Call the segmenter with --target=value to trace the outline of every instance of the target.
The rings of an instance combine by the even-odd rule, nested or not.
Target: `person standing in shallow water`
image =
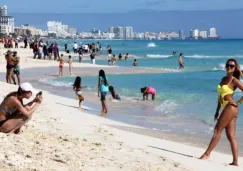
[[[239,165],[238,160],[238,148],[237,141],[235,137],[236,127],[236,120],[238,116],[239,111],[238,106],[239,104],[243,103],[243,96],[238,102],[234,101],[233,96],[234,91],[238,88],[242,91],[243,91],[243,83],[239,80],[242,75],[239,64],[238,63],[235,59],[229,59],[226,63],[225,67],[227,74],[225,77],[223,77],[220,83],[217,87],[218,97],[218,103],[215,114],[214,119],[217,120],[217,123],[214,130],[214,134],[212,138],[208,148],[205,152],[205,153],[199,158],[204,160],[209,158],[212,151],[216,146],[220,140],[222,131],[225,129],[227,138],[230,142],[233,156],[233,162],[229,165],[233,165],[237,166]],[[222,111],[220,117],[219,114],[220,108],[222,108]]]
[[[178,59],[179,69],[184,69],[184,68],[183,57],[182,59],[183,55],[181,52]]]
[[[106,97],[107,93],[109,90],[109,86],[106,75],[104,71],[105,70],[101,70],[99,71],[98,86],[98,97],[102,97],[100,99],[101,101],[102,109],[101,113],[103,114],[107,114],[108,112],[106,101]]]

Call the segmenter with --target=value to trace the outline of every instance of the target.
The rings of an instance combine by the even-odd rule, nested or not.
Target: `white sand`
[[[131,127],[129,125],[113,121],[97,115],[86,114],[84,109],[81,113],[76,107],[79,103],[74,99],[69,99],[53,95],[47,92],[43,92],[44,101],[34,114],[32,120],[23,128],[23,132],[19,135],[0,134],[0,170],[8,171],[9,170],[41,170],[74,171],[78,170],[93,171],[114,171],[118,170],[133,171],[183,171],[187,170],[210,171],[243,170],[239,167],[228,166],[227,163],[232,162],[232,156],[213,152],[210,161],[204,161],[196,159],[206,150],[161,139],[154,138],[125,131],[120,130],[113,127],[114,126]],[[28,60],[27,61],[21,60],[21,68],[39,67],[56,64],[56,62],[49,62],[37,60]],[[9,92],[17,90],[16,86],[0,82],[1,87],[0,96],[0,101]],[[1,56],[0,67],[0,71],[5,71],[5,62],[3,56]],[[28,56],[29,50],[20,49],[18,53]],[[241,157],[239,163],[243,165],[243,160]],[[184,155],[195,156],[193,157],[188,157]]]

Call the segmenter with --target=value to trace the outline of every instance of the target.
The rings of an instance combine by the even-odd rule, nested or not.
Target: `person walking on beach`
[[[102,111],[100,112],[103,114],[107,114],[108,112],[106,101],[106,97],[107,93],[109,90],[108,88],[109,86],[106,75],[104,71],[105,70],[101,70],[99,71],[98,84],[98,97],[100,97],[102,107]]]
[[[82,51],[79,51],[79,63],[82,63],[83,54]]]
[[[181,52],[178,59],[179,69],[184,69],[184,68],[183,57],[182,59],[183,55]]]
[[[55,45],[53,47],[54,61],[56,61],[59,56],[59,51],[57,43],[55,43]]]
[[[26,37],[25,36],[24,42],[25,46],[24,44],[24,48],[27,48],[28,44],[28,41]]]
[[[95,52],[93,52],[90,54],[91,64],[95,64],[95,54],[96,56]]]
[[[42,98],[41,93],[37,94],[35,99],[29,103],[25,105],[23,103],[23,99],[29,99],[32,95],[37,93],[37,91],[33,88],[31,84],[26,82],[27,83],[22,83],[19,87],[17,92],[12,92],[7,95],[2,102],[0,106],[0,132],[7,133],[12,133],[19,134],[20,132],[21,127],[25,124],[31,119],[32,115],[41,103],[42,102]]]
[[[78,97],[79,101],[79,110],[83,109],[82,108],[82,103],[84,100],[84,98],[82,94],[82,89],[88,87],[86,86],[82,86],[81,81],[81,77],[78,76],[78,78],[77,76],[73,85],[73,89]]]
[[[20,59],[17,55],[17,53],[15,50],[13,53],[13,56],[15,59],[16,60],[15,65],[13,72],[12,79],[15,85],[17,85],[16,79],[15,78],[15,74],[16,76],[18,81],[18,85],[20,85],[20,69],[19,65]]]
[[[53,52],[53,48],[54,44],[52,43],[48,48],[48,52],[49,60],[53,59],[52,58]]]
[[[148,86],[150,87],[147,87],[141,88],[141,93],[143,93],[143,100],[148,100],[148,95],[151,94],[152,96],[152,100],[154,101],[155,100],[156,90],[152,87]]]
[[[76,54],[78,50],[78,45],[75,41],[73,47],[74,54]]]
[[[70,54],[68,58],[69,58],[68,65],[69,63],[69,72],[71,76],[72,74],[72,58]]]
[[[238,166],[239,165],[238,160],[238,148],[237,141],[235,137],[236,129],[236,121],[238,116],[239,110],[238,105],[239,107],[239,104],[243,103],[243,96],[238,102],[234,101],[233,96],[234,92],[238,87],[242,92],[243,90],[243,83],[239,80],[242,75],[239,64],[235,59],[229,59],[226,63],[225,68],[227,73],[225,77],[223,77],[220,83],[217,87],[218,97],[218,103],[214,117],[214,120],[218,120],[214,129],[214,134],[208,147],[204,154],[199,158],[205,160],[209,158],[212,151],[215,148],[219,141],[221,137],[222,132],[225,128],[226,134],[226,135],[231,145],[231,148],[233,156],[233,162],[229,165],[234,165]],[[222,111],[220,115],[219,117],[219,112],[222,107]]]
[[[17,60],[12,56],[12,52],[9,50],[5,56],[6,62],[7,60],[6,71],[6,82],[12,84],[12,79],[13,71],[17,62]]]

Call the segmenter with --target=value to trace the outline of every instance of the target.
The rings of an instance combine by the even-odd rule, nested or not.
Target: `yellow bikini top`
[[[230,84],[234,78],[232,78],[230,82],[226,85],[221,85],[223,86],[219,85],[217,87],[217,91],[219,95],[220,96],[222,97],[220,98],[224,98],[224,96],[231,94],[235,93],[233,92],[235,91],[230,88],[229,87]]]

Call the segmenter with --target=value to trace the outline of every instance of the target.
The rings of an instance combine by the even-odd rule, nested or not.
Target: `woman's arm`
[[[240,80],[236,79],[232,80],[234,81],[236,87],[239,88],[243,93],[243,84]],[[243,103],[243,95],[240,100],[237,101],[237,105],[240,105],[238,104]]]
[[[101,83],[101,79],[99,77],[98,82],[98,98],[100,95],[100,89]]]
[[[30,117],[37,108],[41,103],[41,99],[38,99],[38,100],[34,105],[29,111],[27,110],[26,109],[18,100],[15,100],[17,110],[25,116],[28,117]]]

